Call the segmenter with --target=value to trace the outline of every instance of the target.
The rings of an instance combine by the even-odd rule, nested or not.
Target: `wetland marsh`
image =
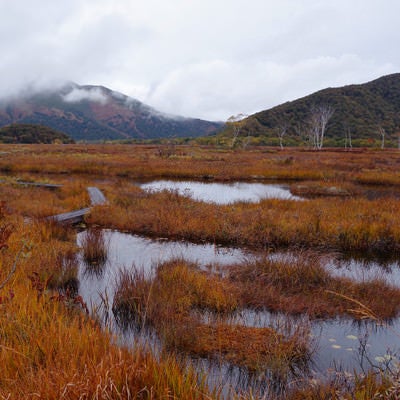
[[[0,394],[5,395],[20,393],[16,398],[25,398],[35,392],[53,399],[65,392],[73,397],[75,389],[92,397],[100,384],[111,397],[123,392],[122,398],[160,398],[165,391],[178,398],[319,398],[330,395],[334,398],[373,398],[374,394],[396,389],[400,294],[398,267],[400,244],[398,152],[365,150],[352,152],[257,149],[238,151],[183,146],[171,157],[161,158],[156,147],[108,145],[18,146],[4,146],[0,161],[2,210],[2,281],[6,281],[2,296],[2,360],[5,367]],[[98,186],[107,197],[107,204],[93,207],[84,228],[97,232],[86,245],[82,240],[86,231],[77,234],[72,228],[52,226],[43,217],[90,206],[86,187]],[[204,178],[209,184],[226,185],[237,192],[239,187],[256,188],[256,197],[219,202],[196,197],[196,190],[187,186]],[[184,181],[172,190],[146,190],[136,182]],[[52,192],[42,187],[14,185],[17,180],[63,185]],[[283,190],[284,197],[275,198],[260,192],[261,185]],[[103,232],[105,248],[96,250],[98,232]],[[369,185],[378,185],[379,195],[373,195]],[[100,312],[107,310],[108,318],[105,325]],[[81,257],[83,246],[92,250]],[[217,194],[223,193],[223,186],[217,186]],[[41,335],[43,326],[50,335]],[[68,353],[62,344],[69,341]],[[117,341],[110,334],[122,335]]]
[[[159,266],[176,259],[195,264],[198,269],[212,274],[227,275],[230,266],[237,266],[265,256],[259,253],[207,244],[196,244],[153,239],[111,231],[105,231],[104,236],[108,246],[107,260],[93,273],[91,267],[81,260],[78,274],[79,290],[85,301],[95,310],[102,310],[104,298],[108,300],[106,325],[117,334],[121,342],[128,346],[136,340],[151,342],[159,353],[163,343],[155,339],[155,331],[141,330],[129,318],[136,319],[131,315],[114,317],[111,306],[118,288],[120,274],[143,274],[149,279],[156,274]],[[284,327],[290,326],[294,329],[299,326],[307,326],[312,351],[307,371],[309,379],[326,379],[333,369],[350,372],[355,371],[361,373],[370,367],[370,359],[376,366],[387,367],[392,366],[398,362],[400,322],[398,318],[391,319],[381,324],[370,321],[360,321],[344,316],[333,318],[321,318],[310,320],[307,316],[291,315],[280,312],[271,313],[268,309],[238,308],[225,318],[230,325],[263,329],[274,326],[284,331]],[[264,379],[264,383],[273,376],[267,366],[259,370],[257,374],[246,372],[246,368],[238,369],[226,362],[206,363],[207,358],[197,359],[190,358],[187,360],[205,371],[207,376],[212,375],[214,384],[228,383],[233,387],[244,389],[260,390],[260,380]],[[336,275],[357,276],[359,281],[366,281],[378,278],[399,286],[391,276],[398,276],[400,272],[398,264],[391,264],[390,268],[375,261],[363,262],[352,260],[346,260],[345,273],[340,269],[336,270]],[[333,272],[344,261],[320,255],[325,269]],[[289,257],[294,262],[299,259],[292,254],[272,253],[267,256],[277,262]],[[207,312],[203,316],[208,323],[216,324],[220,316]],[[78,246],[87,233],[85,231],[78,234]],[[170,285],[169,290],[174,291],[174,286]],[[250,387],[243,387],[245,381]]]

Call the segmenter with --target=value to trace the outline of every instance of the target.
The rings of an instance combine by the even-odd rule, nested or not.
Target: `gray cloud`
[[[385,74],[399,71],[400,55],[397,51],[400,35],[397,26],[400,4],[397,0],[361,0],[328,2],[324,0],[212,0],[148,0],[144,2],[136,0],[60,0],[56,2],[48,0],[15,0],[0,3],[1,25],[0,97],[12,95],[28,86],[34,89],[50,87],[65,81],[74,81],[81,84],[100,84],[137,98],[164,112],[212,119],[223,120],[238,112],[252,113],[307,94],[325,87],[364,82]]]

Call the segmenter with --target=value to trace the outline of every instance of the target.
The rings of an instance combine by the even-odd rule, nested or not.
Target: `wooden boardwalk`
[[[91,200],[91,204],[92,206],[99,205],[104,205],[107,201],[104,195],[101,191],[101,190],[96,187],[88,187],[87,189]]]
[[[48,189],[58,189],[62,187],[62,185],[60,184],[55,184],[39,183],[33,182],[17,181],[19,182],[15,182],[19,185],[30,186],[47,188]]]
[[[69,224],[76,224],[83,221],[83,217],[90,212],[91,207],[81,208],[83,209],[68,212],[47,217],[47,219],[62,223]],[[108,203],[102,191],[98,188],[93,186],[88,186],[87,190],[89,194],[91,206],[97,206],[102,205]],[[60,185],[49,183],[33,182],[16,181],[14,184],[26,186],[30,186],[41,187],[48,189],[53,189],[53,190],[61,188],[64,185]],[[0,183],[6,183],[5,179],[0,179]]]
[[[52,184],[36,182],[17,181],[13,182],[11,181],[7,181],[1,178],[0,183],[9,183],[18,185],[27,186],[41,187],[49,189],[58,189],[62,187],[62,185],[60,184]]]
[[[53,220],[60,223],[77,224],[75,223],[83,222],[84,216],[90,212],[91,208],[90,207],[68,212],[59,214],[48,217],[49,220]],[[102,205],[108,203],[104,195],[101,190],[96,187],[87,187],[87,190],[90,197],[91,206]],[[17,181],[12,183],[19,185],[41,187],[54,190],[62,187],[64,185],[58,184],[50,184],[46,183],[34,182]],[[6,180],[0,180],[0,183],[6,183]]]
[[[90,208],[86,208],[69,212],[59,214],[49,217],[49,219],[53,220],[60,223],[73,224],[79,223],[84,221],[84,216],[90,212],[91,208]],[[88,187],[87,189],[90,197],[92,206],[101,205],[105,204],[107,202],[105,197],[101,190],[96,187]]]
[[[85,208],[83,209],[77,210],[60,214],[59,214],[49,217],[49,219],[53,220],[60,223],[77,224],[75,223],[83,222],[84,218],[84,216],[90,212],[90,208]]]

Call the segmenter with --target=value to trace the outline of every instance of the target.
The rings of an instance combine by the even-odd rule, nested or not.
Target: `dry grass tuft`
[[[85,233],[81,241],[81,245],[83,254],[83,258],[86,264],[90,266],[101,266],[105,263],[107,259],[108,249],[108,244],[104,234],[103,230],[96,228],[89,228]]]

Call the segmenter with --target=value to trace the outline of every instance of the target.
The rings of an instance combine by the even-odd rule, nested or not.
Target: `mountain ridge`
[[[29,94],[24,94],[9,100],[1,100],[0,105],[0,127],[16,123],[44,125],[56,130],[68,134],[73,140],[96,140],[147,139],[169,137],[189,137],[204,136],[215,133],[222,127],[222,123],[169,115],[161,112],[135,99],[102,86],[88,85],[80,85],[70,82],[55,90],[45,90]]]
[[[332,145],[342,145],[346,138],[346,134],[350,133],[354,143],[365,144],[372,141],[379,141],[379,129],[383,128],[388,139],[394,142],[400,133],[400,72],[381,77],[363,84],[354,84],[333,88],[326,88],[295,100],[286,102],[266,110],[260,111],[246,118],[242,125],[242,136],[246,135],[254,136],[267,144],[272,143],[276,144],[278,140],[277,132],[282,124],[286,124],[288,129],[286,141],[299,141],[298,133],[300,129],[306,131],[313,106],[326,105],[331,106],[334,112],[328,123],[326,133],[326,140]]]

